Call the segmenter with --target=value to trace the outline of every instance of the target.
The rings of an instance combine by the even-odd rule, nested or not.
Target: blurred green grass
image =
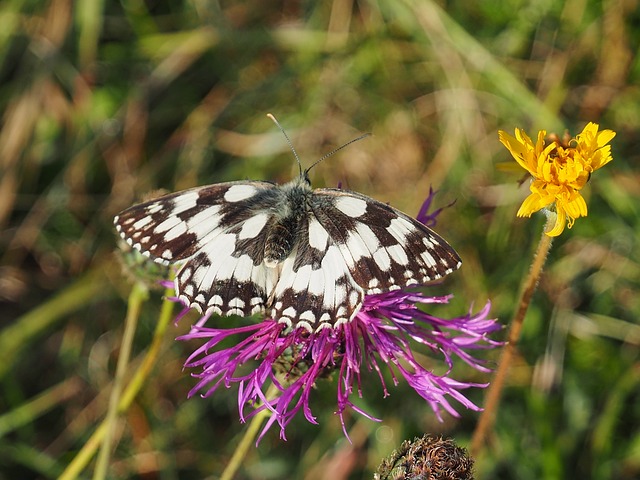
[[[637,478],[640,472],[639,264],[638,142],[640,121],[639,14],[634,2],[446,2],[384,0],[377,2],[90,2],[9,0],[0,9],[0,478],[54,478],[60,474],[104,417],[122,333],[130,283],[116,261],[112,216],[156,188],[171,190],[242,178],[288,181],[297,169],[282,135],[264,115],[270,111],[281,120],[306,165],[365,130],[375,135],[343,150],[312,170],[314,186],[342,184],[415,214],[432,184],[442,205],[457,200],[440,216],[438,229],[462,255],[464,267],[438,288],[457,297],[438,313],[456,315],[491,298],[494,314],[507,324],[542,225],[542,218],[515,219],[515,213],[526,192],[515,175],[495,168],[510,157],[497,140],[497,130],[519,128],[577,132],[590,120],[619,133],[613,142],[614,162],[595,173],[587,189],[589,214],[556,241],[524,328],[518,363],[513,370],[487,454],[477,466],[478,478]],[[195,381],[180,367],[194,346],[173,341],[196,317],[188,317],[167,333],[159,363],[119,425],[110,478],[216,478],[247,427],[238,422],[235,391],[220,391],[207,400],[185,398]],[[450,435],[466,446],[479,415],[471,411],[439,424],[419,397],[402,383],[384,400],[375,380],[364,386],[363,406],[385,420],[380,424],[355,416],[348,418],[353,445],[345,441],[335,415],[335,385],[321,384],[312,403],[319,427],[296,418],[282,443],[274,430],[248,456],[238,479],[284,478],[370,478],[380,459],[407,438],[425,433]],[[161,292],[154,292],[144,307],[134,342],[132,371],[149,347],[160,309]],[[460,367],[459,378],[483,383],[490,377]],[[470,397],[481,405],[484,391],[476,390]]]

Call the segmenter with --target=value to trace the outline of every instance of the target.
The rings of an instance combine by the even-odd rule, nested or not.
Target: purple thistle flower
[[[199,369],[193,376],[200,379],[189,393],[189,398],[199,392],[204,397],[211,395],[221,386],[228,388],[237,383],[240,421],[244,422],[260,411],[269,410],[271,414],[258,439],[258,443],[275,422],[280,426],[280,438],[285,439],[285,428],[300,410],[310,423],[318,424],[310,408],[311,392],[318,380],[337,372],[337,411],[345,434],[344,412],[348,407],[370,419],[380,421],[355,405],[351,400],[355,390],[361,396],[361,374],[367,371],[377,373],[385,396],[389,395],[383,374],[383,367],[388,369],[395,385],[403,377],[416,392],[425,399],[440,421],[442,408],[454,416],[460,416],[448,400],[453,399],[467,408],[477,411],[481,409],[462,394],[469,387],[485,387],[489,384],[461,382],[450,377],[455,356],[479,371],[489,371],[481,360],[475,359],[469,351],[492,348],[502,344],[487,337],[503,327],[495,320],[489,318],[489,301],[479,312],[449,319],[440,318],[420,309],[419,305],[446,304],[452,296],[430,296],[410,290],[397,290],[389,292],[365,296],[362,308],[351,322],[313,332],[303,328],[292,328],[268,318],[256,324],[226,329],[204,327],[209,316],[203,316],[181,340],[202,340],[206,341],[186,360],[185,367]],[[421,365],[415,357],[412,348],[414,342],[425,346],[435,354],[441,355],[447,368],[444,374],[438,375]],[[432,226],[439,211],[427,214],[435,192],[431,191],[420,212],[419,219]],[[234,346],[217,349],[227,337],[239,337]],[[267,398],[266,391],[272,383],[278,391],[273,398]],[[247,372],[247,365],[253,365],[253,369]],[[186,306],[178,317],[184,315]]]
[[[197,327],[179,340],[207,339],[188,359],[185,366],[202,370],[192,375],[200,379],[189,394],[189,398],[199,391],[206,398],[223,385],[227,388],[238,383],[238,404],[241,422],[267,408],[273,412],[259,438],[277,421],[281,430],[281,438],[285,439],[285,427],[301,409],[308,422],[317,423],[309,404],[311,391],[319,378],[326,377],[328,371],[338,370],[337,410],[346,436],[343,414],[345,409],[350,408],[373,420],[377,420],[353,404],[351,398],[355,388],[360,396],[361,373],[365,370],[378,372],[385,397],[389,394],[381,371],[385,364],[391,373],[394,384],[399,383],[393,366],[429,404],[440,421],[442,407],[455,417],[459,416],[446,397],[450,397],[472,410],[481,410],[460,392],[470,387],[484,387],[488,384],[460,382],[449,377],[454,356],[482,372],[488,371],[482,362],[472,357],[467,350],[491,348],[501,343],[489,339],[488,335],[501,328],[500,323],[488,318],[489,302],[480,312],[450,319],[438,318],[419,309],[418,304],[447,303],[452,296],[430,297],[420,293],[397,291],[367,296],[361,310],[352,321],[332,329],[326,328],[314,333],[302,328],[286,332],[286,326],[268,318],[257,324],[228,329]],[[414,357],[410,340],[426,345],[434,352],[442,355],[448,368],[444,375],[437,375],[423,367]],[[245,337],[232,347],[215,350],[221,341],[236,335]],[[238,368],[254,360],[258,365],[248,373],[236,375]],[[265,391],[271,381],[279,391],[275,398],[266,398]],[[248,414],[244,412],[250,404],[255,407]]]

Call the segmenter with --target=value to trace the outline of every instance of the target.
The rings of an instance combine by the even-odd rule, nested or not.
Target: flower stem
[[[160,314],[152,342],[141,364],[131,380],[126,387],[117,405],[117,411],[119,415],[126,412],[148,377],[159,356],[163,338],[172,316],[174,303],[166,298],[162,305]],[[96,429],[60,476],[58,480],[72,480],[78,478],[96,453],[107,432],[108,424],[106,418]],[[170,289],[165,293],[167,297],[172,295],[174,289]]]
[[[133,340],[142,305],[148,297],[148,289],[140,282],[135,282],[132,290],[129,296],[127,313],[125,322],[125,326],[118,359],[115,376],[110,395],[107,415],[105,419],[106,425],[106,432],[101,443],[101,448],[97,459],[96,466],[93,477],[94,480],[103,480],[106,478],[112,446],[113,436],[118,419],[117,407],[122,393],[127,366],[129,362]]]
[[[506,377],[517,351],[517,345],[519,341],[523,322],[533,294],[537,287],[553,238],[543,233],[527,277],[513,318],[511,322],[507,342],[502,352],[495,376],[487,392],[485,406],[473,435],[471,445],[471,451],[476,458],[483,449],[488,433],[493,427]],[[545,229],[545,233],[553,224],[553,219],[549,217]]]
[[[220,480],[231,480],[234,476],[240,466],[259,431],[262,426],[263,420],[273,413],[268,409],[264,409],[256,414],[249,423],[244,435],[229,462],[220,477]],[[276,387],[273,383],[268,390],[266,396],[266,398],[270,399],[278,392]]]

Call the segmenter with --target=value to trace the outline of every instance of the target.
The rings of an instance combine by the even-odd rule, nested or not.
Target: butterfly
[[[304,328],[311,332],[334,327],[353,319],[362,307],[364,296],[426,283],[441,278],[460,267],[462,261],[454,249],[435,232],[418,221],[388,205],[356,192],[334,188],[312,189],[308,171],[336,149],[303,171],[295,149],[291,146],[299,166],[300,176],[284,185],[263,181],[238,181],[208,185],[174,193],[128,208],[114,218],[115,228],[130,246],[159,263],[182,265],[175,276],[175,291],[184,304],[204,314],[247,316],[261,312],[291,328]]]

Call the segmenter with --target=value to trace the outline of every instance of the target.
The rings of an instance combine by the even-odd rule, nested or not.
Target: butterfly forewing
[[[336,189],[311,190],[306,177],[281,186],[265,182],[229,182],[176,193],[127,209],[115,218],[116,229],[132,247],[161,263],[178,263],[182,265],[175,282],[177,293],[186,304],[204,313],[248,315],[265,310],[269,316],[290,325],[311,330],[339,324],[351,320],[362,306],[364,295],[382,292],[431,281],[448,274],[460,266],[459,256],[440,236],[422,224],[387,205],[357,193]]]
[[[119,233],[131,246],[158,262],[167,264],[183,260],[196,254],[208,240],[231,226],[239,224],[253,216],[253,209],[247,199],[257,197],[257,193],[262,193],[261,199],[266,209],[275,203],[274,195],[269,196],[269,192],[277,192],[276,185],[266,182],[229,182],[182,191],[131,207],[115,217],[114,222]]]

